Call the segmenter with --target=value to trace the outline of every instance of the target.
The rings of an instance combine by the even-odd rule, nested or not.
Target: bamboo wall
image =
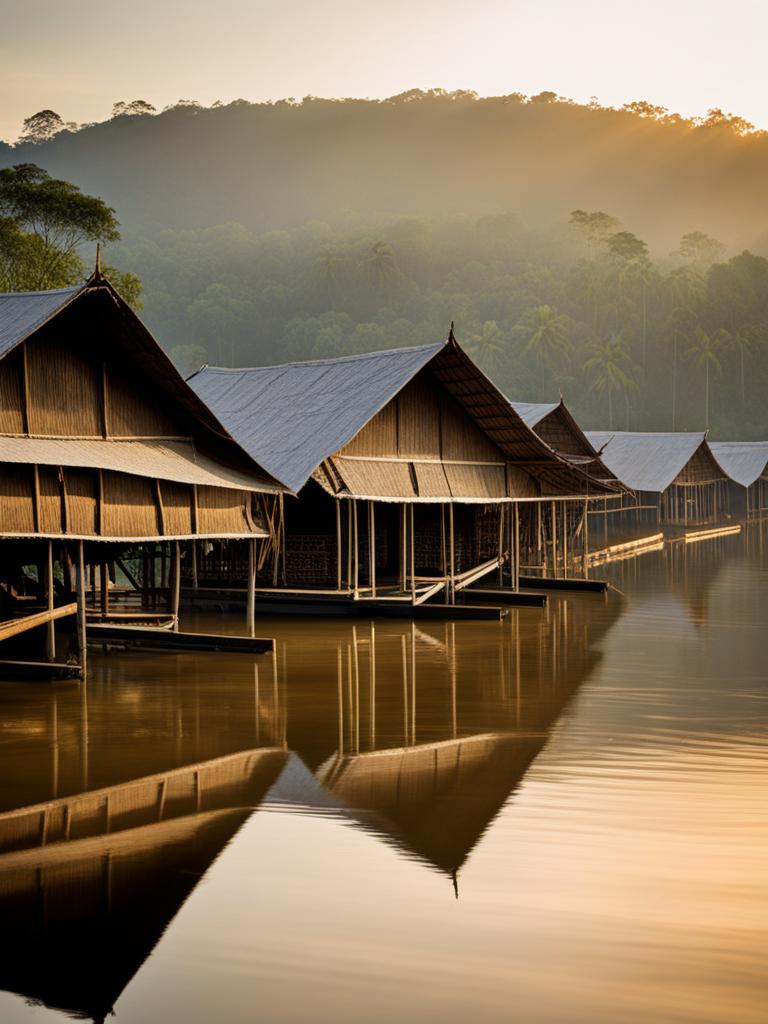
[[[179,484],[116,472],[55,467],[5,464],[0,471],[0,535],[151,539],[161,537],[248,535],[259,528],[251,508],[251,492],[225,488]]]
[[[120,346],[110,345],[106,329],[98,318],[78,316],[67,309],[0,362],[0,434],[61,438],[178,438],[190,435],[190,425],[182,414],[176,420],[166,412],[169,402],[145,375],[121,353]],[[121,472],[42,465],[4,464],[0,466],[0,535],[35,535],[112,538],[151,538],[199,535],[247,535],[255,531],[249,492],[222,487],[197,487]]]
[[[333,459],[333,465],[350,494],[387,499],[417,498],[439,501],[458,499],[489,501],[510,497],[532,497],[540,493],[538,483],[524,469],[508,465],[505,455],[470,418],[456,399],[451,397],[428,369],[421,372],[360,431]]]

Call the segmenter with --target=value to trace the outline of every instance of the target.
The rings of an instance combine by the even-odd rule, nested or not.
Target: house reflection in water
[[[542,747],[565,705],[599,660],[598,642],[621,613],[617,596],[581,595],[576,599],[554,599],[546,611],[518,609],[502,624],[436,624],[431,630],[408,623],[325,622],[310,636],[305,625],[286,624],[274,657],[229,661],[226,678],[217,673],[215,657],[120,660],[117,679],[108,658],[94,659],[87,703],[78,687],[29,691],[2,706],[6,743],[0,747],[2,777],[20,780],[4,787],[0,831],[0,987],[80,1017],[103,1021],[207,869],[251,814],[268,806],[334,813],[453,880]]]

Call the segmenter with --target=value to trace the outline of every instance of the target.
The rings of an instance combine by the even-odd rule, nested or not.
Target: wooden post
[[[178,540],[173,542],[172,591],[172,600],[173,630],[178,632],[179,626],[180,592],[181,576],[181,562],[180,543]]]
[[[248,572],[247,607],[246,611],[248,635],[254,638],[255,634],[256,560],[256,542],[254,538],[247,541],[248,547]]]
[[[193,539],[190,544],[191,556],[192,584],[193,590],[197,591],[199,583],[198,582],[198,572],[197,549],[197,541]]]
[[[52,612],[54,608],[54,595],[53,542],[48,539],[47,546],[47,560],[45,573],[47,602],[48,611]],[[55,660],[55,624],[52,618],[47,624],[46,633],[46,654],[47,660],[51,662]]]
[[[503,570],[504,548],[504,513],[505,509],[503,504],[498,504],[499,517],[498,540],[498,583],[499,587],[503,587]]]
[[[101,562],[100,567],[101,597],[101,605],[102,619],[105,620],[109,612],[109,588],[108,567],[106,562]]]
[[[570,521],[569,511],[566,502],[562,502],[563,537],[563,577],[567,579],[568,573],[568,536]]]
[[[410,503],[410,554],[411,576],[411,594],[413,603],[415,603],[416,595],[416,587],[415,542],[415,516],[413,503]]]
[[[520,557],[520,536],[519,513],[519,504],[515,502],[513,511],[514,517],[514,561],[513,588],[516,593],[519,589]]]
[[[584,523],[583,527],[584,531],[583,546],[583,575],[585,579],[589,579],[589,524],[588,499],[584,500]]]
[[[454,519],[454,510],[452,501],[449,505],[449,567],[450,571],[449,594],[449,599],[448,603],[455,604],[455,542]]]
[[[86,646],[85,576],[84,553],[83,540],[79,540],[78,545],[76,572],[76,601],[77,605],[76,628],[76,643],[82,679],[86,679],[86,661],[87,657]]]
[[[401,522],[399,551],[400,557],[400,589],[404,594],[407,589],[407,508],[405,503],[401,503]]]
[[[369,512],[368,521],[369,573],[369,581],[371,588],[371,597],[376,598],[376,568],[375,561],[376,557],[375,546],[375,505],[373,501],[368,501],[368,508]]]
[[[552,501],[550,510],[551,514],[551,531],[552,553],[552,574],[555,579],[558,575],[557,542],[557,528],[556,505],[555,501]]]
[[[337,562],[337,591],[341,592],[342,586],[342,534],[341,511],[341,504],[338,498],[335,502],[336,508],[336,540]]]
[[[352,500],[353,525],[353,588],[355,601],[359,599],[359,552],[358,529],[357,500],[353,498]]]

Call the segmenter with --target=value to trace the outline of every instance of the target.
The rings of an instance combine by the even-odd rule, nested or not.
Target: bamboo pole
[[[569,511],[565,502],[562,502],[563,544],[563,578],[567,578],[568,574],[568,537],[570,521]]]
[[[589,529],[588,506],[588,499],[584,500],[584,511],[583,528],[584,532],[583,543],[583,575],[585,579],[589,579]]]
[[[108,567],[106,562],[101,562],[100,567],[101,597],[101,612],[105,618],[109,612],[109,588]]]
[[[499,515],[498,534],[498,586],[503,587],[503,566],[504,544],[504,506],[499,503],[498,508]]]
[[[355,600],[359,600],[359,549],[358,526],[357,499],[352,499],[353,523],[353,544],[354,566],[354,574],[353,587]]]
[[[179,631],[179,625],[180,592],[181,576],[181,560],[180,545],[179,541],[175,541],[173,549],[173,563],[172,570],[173,576],[172,599],[173,631]]]
[[[399,542],[400,566],[400,590],[405,594],[407,587],[407,508],[405,503],[401,503],[401,525]]]
[[[449,553],[450,563],[449,567],[450,571],[449,598],[448,603],[452,604],[455,603],[455,542],[454,519],[454,512],[453,503],[449,503]]]
[[[519,513],[519,505],[515,502],[513,511],[514,519],[514,565],[513,588],[516,593],[519,589],[520,559],[520,536]]]
[[[255,539],[248,539],[248,582],[246,615],[248,636],[255,637],[255,615],[256,571],[256,543]]]
[[[346,580],[348,590],[352,585],[352,500],[346,502],[347,518],[347,576]]]
[[[53,613],[54,607],[54,583],[53,542],[48,539],[47,546],[46,581],[47,605],[49,613]],[[55,624],[53,618],[50,618],[47,624],[46,633],[46,656],[48,661],[55,661]]]
[[[557,529],[556,502],[552,500],[550,509],[551,517],[551,530],[552,556],[552,574],[555,579],[558,575],[557,540]]]
[[[373,501],[368,501],[368,508],[369,513],[368,520],[368,537],[369,559],[369,581],[371,589],[371,597],[376,598],[376,577],[375,554],[375,505]]]
[[[412,503],[409,508],[410,514],[410,558],[411,570],[410,585],[412,600],[415,604],[416,596],[416,575],[415,552],[415,529],[414,506]]]
[[[340,501],[336,498],[336,540],[337,562],[337,591],[341,591],[342,587],[342,537],[341,508]]]
[[[78,545],[76,572],[76,644],[82,678],[85,680],[87,663],[86,640],[85,581],[84,548],[83,541],[79,540]]]

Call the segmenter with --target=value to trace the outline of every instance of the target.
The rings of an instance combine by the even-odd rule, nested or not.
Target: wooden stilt
[[[514,557],[512,582],[514,591],[519,591],[520,559],[520,537],[519,506],[516,502],[513,507],[514,525]]]
[[[78,543],[77,563],[75,568],[76,584],[76,602],[77,606],[76,625],[76,646],[82,679],[86,678],[87,659],[86,642],[86,593],[84,551],[83,541],[81,539]]]
[[[347,574],[346,581],[348,590],[352,587],[352,500],[346,502],[347,520]]]
[[[375,544],[375,505],[373,501],[368,501],[368,538],[369,560],[369,580],[372,598],[376,598],[376,567],[375,563],[376,559]]]
[[[109,588],[108,567],[106,562],[101,562],[100,567],[101,597],[101,607],[102,617],[106,618],[109,612]]]
[[[585,579],[589,578],[589,525],[588,500],[584,500],[584,507],[583,530],[584,531],[583,542],[583,575]]]
[[[341,512],[341,505],[338,499],[336,501],[336,540],[337,562],[337,591],[341,591],[342,587],[342,535]]]
[[[498,582],[499,588],[503,586],[504,543],[504,506],[500,503],[498,506],[499,521],[498,528]]]
[[[415,520],[414,505],[410,504],[409,508],[410,516],[410,535],[409,539],[410,553],[410,566],[411,570],[410,579],[410,585],[412,600],[415,604],[416,594],[416,573],[415,550]]]
[[[198,571],[197,548],[197,540],[192,540],[190,545],[191,559],[192,585],[194,591],[198,590]]]
[[[50,539],[47,543],[47,558],[45,574],[45,582],[48,612],[53,612],[54,606],[54,573],[53,550],[53,543]],[[47,660],[51,662],[55,660],[55,623],[53,619],[50,619],[47,624],[46,631],[46,654]]]
[[[455,574],[456,570],[455,563],[455,542],[454,519],[454,512],[453,503],[449,503],[449,567],[450,575],[448,603],[452,604],[455,603]]]
[[[556,504],[553,500],[550,504],[551,524],[552,563],[552,575],[556,578],[558,574],[557,539],[557,527]]]
[[[354,600],[359,599],[359,549],[358,526],[357,499],[351,499],[352,503],[353,523],[353,582]]]
[[[171,594],[172,600],[171,610],[173,617],[173,631],[179,631],[179,625],[180,592],[181,580],[181,564],[180,541],[173,541],[172,588]]]
[[[248,584],[246,608],[247,630],[249,636],[255,637],[255,599],[256,577],[256,542],[254,538],[247,541],[248,547]]]

